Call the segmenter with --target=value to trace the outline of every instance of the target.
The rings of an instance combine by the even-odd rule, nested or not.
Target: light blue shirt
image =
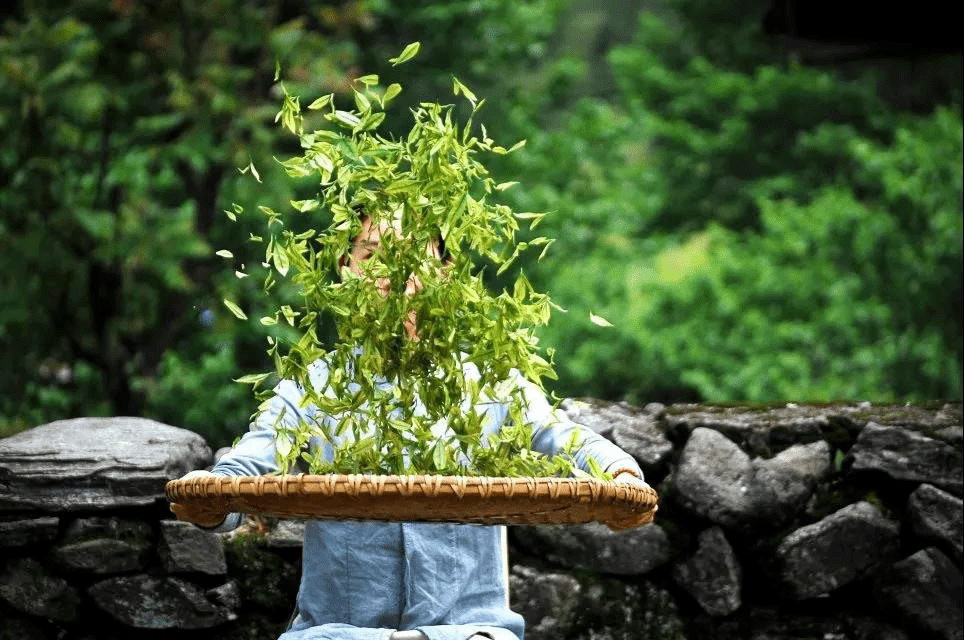
[[[464,640],[482,631],[496,640],[523,638],[524,620],[508,608],[502,539],[505,527],[478,525],[315,520],[307,523],[304,540],[302,577],[296,605],[298,611],[288,631],[278,640],[386,640],[396,629],[419,629],[432,640]],[[285,379],[274,389],[276,393],[235,447],[219,459],[212,473],[229,476],[277,473],[274,426],[283,411],[281,423],[293,427],[300,421],[331,420],[312,405],[300,406],[305,392],[295,383]],[[629,469],[643,477],[633,458],[599,435],[556,414],[539,388],[518,375],[518,384],[523,388],[527,405],[526,418],[533,426],[533,449],[549,455],[561,452],[576,430],[582,443],[573,456],[578,467],[587,471],[590,456],[605,470]],[[492,400],[475,407],[485,418],[484,433],[495,433],[507,419],[508,405]],[[309,368],[309,379],[316,390],[324,389],[327,373],[323,362]],[[234,529],[241,522],[241,514],[230,514],[218,530]],[[314,446],[323,446],[330,460],[331,445],[316,441]],[[472,365],[467,365],[466,375],[473,375]]]

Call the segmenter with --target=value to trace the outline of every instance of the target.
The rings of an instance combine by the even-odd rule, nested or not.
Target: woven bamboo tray
[[[420,475],[406,476],[367,475],[303,475],[200,477],[170,481],[165,487],[169,502],[185,504],[202,511],[218,513],[241,512],[266,516],[311,519],[343,519],[490,524],[571,524],[597,521],[622,528],[651,522],[657,508],[658,496],[652,488],[642,485],[598,481],[593,479],[477,477]]]

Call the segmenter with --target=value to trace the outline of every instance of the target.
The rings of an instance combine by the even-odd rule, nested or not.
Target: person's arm
[[[294,428],[299,422],[313,420],[317,411],[314,406],[300,407],[305,391],[291,380],[283,380],[275,387],[273,396],[264,406],[239,442],[220,458],[211,471],[192,471],[182,479],[207,475],[220,476],[246,476],[265,475],[279,470],[276,451],[277,425]],[[175,503],[170,506],[179,519],[191,521],[200,526],[221,532],[233,530],[244,520],[241,513],[230,514],[202,512],[185,505]],[[317,389],[323,388],[327,371],[323,363],[318,362],[312,365],[309,371],[312,384]]]
[[[584,426],[573,422],[563,415],[554,411],[542,391],[535,385],[521,378],[520,384],[524,390],[527,407],[526,417],[533,425],[533,449],[548,455],[562,453],[575,432],[580,443],[574,452],[574,461],[579,469],[589,472],[589,458],[593,458],[601,468],[612,476],[613,482],[632,484],[648,488],[641,470],[635,459],[615,444]],[[625,519],[607,521],[606,526],[615,531],[621,531],[637,527],[652,520],[652,513],[642,513],[627,512]]]
[[[534,384],[519,376],[526,403],[526,418],[533,426],[533,449],[546,455],[555,455],[563,452],[575,434],[578,444],[573,454],[574,461],[577,467],[585,472],[590,472],[589,459],[593,458],[602,470],[612,475],[614,480],[622,482],[631,482],[633,478],[643,482],[643,474],[635,459],[615,444],[585,426],[573,422],[560,412],[553,411],[544,393]]]

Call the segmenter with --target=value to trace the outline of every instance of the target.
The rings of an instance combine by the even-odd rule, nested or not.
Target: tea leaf
[[[242,320],[247,320],[247,317],[241,309],[234,303],[227,299],[223,299],[223,302],[227,308],[231,311],[233,315]]]
[[[402,89],[401,85],[397,83],[393,83],[387,87],[382,97],[381,102],[383,107],[387,105],[391,100],[401,93]]]
[[[392,66],[396,66],[405,62],[411,59],[416,55],[417,55],[420,49],[420,42],[416,41],[407,45],[399,55],[395,58],[390,58],[389,60],[392,64]]]
[[[474,106],[477,101],[477,98],[473,92],[456,78],[453,75],[453,91],[456,96],[461,92]]]
[[[357,107],[359,111],[364,113],[370,110],[371,106],[370,102],[366,96],[360,92],[354,89],[354,99]]]
[[[604,318],[594,314],[590,310],[589,315],[590,321],[594,324],[603,327],[611,327],[613,326],[609,321]]]
[[[333,94],[328,94],[318,98],[308,105],[308,110],[317,110],[322,109],[332,102],[333,98]]]
[[[352,128],[359,125],[362,121],[353,113],[340,110],[336,110],[334,113],[335,118],[342,123]]]
[[[248,374],[234,380],[236,382],[244,384],[251,384],[256,385],[263,381],[271,375],[271,373],[262,373],[258,374]]]

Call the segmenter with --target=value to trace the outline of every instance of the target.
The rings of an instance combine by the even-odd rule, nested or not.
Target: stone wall
[[[599,525],[510,528],[512,606],[527,618],[527,639],[768,638],[897,639],[962,637],[962,433],[960,404],[932,407],[852,406],[714,407],[691,405],[632,407],[622,404],[565,402],[569,416],[610,438],[635,456],[662,498],[655,523],[618,535]],[[242,531],[222,537],[173,520],[162,495],[164,481],[212,463],[211,451],[197,434],[139,418],[61,420],[0,441],[0,639],[79,638],[164,638],[273,638],[281,632],[291,609],[300,574],[300,531],[298,522],[249,523]]]

